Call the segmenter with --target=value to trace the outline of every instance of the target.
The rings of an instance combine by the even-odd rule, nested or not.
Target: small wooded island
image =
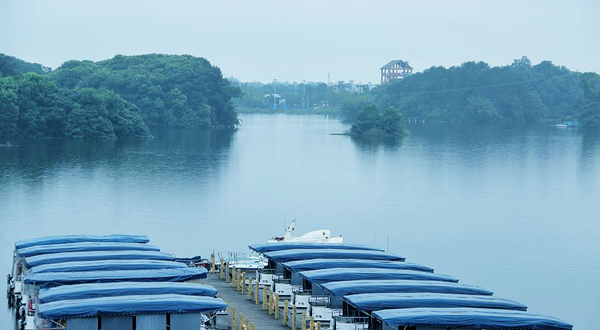
[[[275,86],[259,83],[242,83],[234,79],[224,79],[219,68],[203,58],[186,55],[153,54],[134,56],[119,55],[104,61],[67,61],[55,70],[0,53],[0,138],[66,138],[89,139],[141,138],[152,137],[152,129],[190,127],[201,128],[236,128],[240,123],[235,106],[250,107],[260,105]],[[534,65],[524,56],[507,66],[493,67],[483,62],[468,62],[449,68],[433,67],[362,92],[341,92],[332,85],[321,83],[278,83],[278,90],[301,103],[307,100],[335,105],[344,119],[353,126],[348,134],[358,137],[401,137],[408,134],[403,122],[497,124],[528,124],[543,120],[569,120],[578,122],[582,127],[600,127],[600,74],[575,72],[547,61]]]

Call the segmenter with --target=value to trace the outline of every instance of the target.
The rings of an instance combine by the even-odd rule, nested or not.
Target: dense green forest
[[[340,82],[331,84],[307,82],[299,83],[243,83],[234,79],[224,79],[220,70],[205,59],[186,55],[161,55],[119,56],[103,61],[67,61],[55,70],[0,53],[0,138],[103,138],[148,137],[152,129],[162,127],[193,127],[232,128],[240,124],[235,106],[275,110],[295,109],[309,113],[340,107],[344,119],[354,125],[350,133],[357,135],[376,132],[401,136],[407,132],[397,121],[476,123],[490,124],[509,123],[515,124],[530,123],[545,119],[575,121],[587,127],[600,127],[600,76],[595,73],[579,73],[546,61],[534,65],[525,56],[509,65],[493,67],[483,62],[468,62],[448,68],[435,66],[400,80],[378,86]]]
[[[204,59],[191,56],[161,55],[153,54],[137,56],[117,56],[112,59],[98,62],[86,61],[68,61],[53,71],[38,64],[29,63],[10,56],[0,55],[0,137],[5,139],[18,137],[33,138],[104,138],[151,137],[150,129],[158,127],[235,127],[240,123],[231,98],[240,95],[240,91],[223,78],[220,70]]]
[[[485,62],[467,62],[455,67],[433,67],[424,71],[379,87],[373,90],[373,97],[381,107],[395,106],[402,110],[405,117],[416,121],[435,122],[517,123],[530,123],[545,119],[562,119],[579,120],[584,126],[598,126],[600,122],[591,114],[599,115],[598,98],[599,75],[590,73],[582,74],[545,61],[533,66],[528,58],[524,57],[507,66],[491,67]]]

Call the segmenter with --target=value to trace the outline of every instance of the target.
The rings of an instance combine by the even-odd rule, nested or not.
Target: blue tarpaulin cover
[[[82,252],[59,253],[42,255],[25,258],[25,262],[28,268],[34,267],[47,264],[80,261],[107,260],[126,260],[137,259],[160,260],[174,260],[174,256],[166,253],[154,251],[135,251],[128,250],[124,251],[104,251]]]
[[[39,311],[38,316],[45,319],[62,319],[88,317],[103,315],[126,315],[149,314],[178,313],[203,313],[208,312],[221,311],[225,309],[227,305],[222,299],[218,298],[202,296],[193,296],[170,294],[163,295],[140,295],[108,297],[84,299],[64,300],[40,304],[38,305]]]
[[[369,293],[376,293],[393,292],[408,293],[420,292],[443,293],[465,294],[474,295],[492,295],[494,292],[475,286],[449,282],[423,281],[393,280],[355,280],[353,281],[342,281],[323,283],[319,285],[327,291],[336,296],[342,296],[354,294]]]
[[[282,264],[283,267],[289,269],[294,272],[332,268],[373,268],[396,269],[414,270],[416,271],[433,272],[433,269],[416,263],[374,260],[356,259],[310,259],[306,260],[291,261]]]
[[[41,289],[39,293],[39,303],[46,303],[61,300],[82,299],[104,297],[134,295],[180,294],[181,295],[206,296],[214,296],[218,293],[214,287],[207,285],[195,283],[167,282],[120,282],[116,283],[100,283],[69,285],[60,286],[52,288]]]
[[[164,260],[154,260],[137,259],[133,260],[98,260],[90,261],[68,262],[42,265],[34,267],[29,270],[29,273],[66,272],[97,271],[122,270],[158,269],[184,268],[189,267],[185,264],[180,262]]]
[[[503,310],[498,310],[471,308],[412,308],[408,309],[390,309],[373,312],[373,316],[390,326],[395,328],[407,326],[463,328],[476,329],[519,329],[552,330],[570,330],[573,326],[561,320],[528,312]]]
[[[84,242],[80,243],[71,243],[35,246],[19,249],[18,254],[23,257],[30,257],[40,255],[58,253],[79,252],[102,251],[138,250],[141,251],[161,251],[158,247],[152,245],[137,243],[107,242]]]
[[[25,275],[24,283],[45,287],[86,283],[96,283],[119,282],[129,281],[140,282],[169,281],[177,282],[207,278],[207,270],[202,267],[192,268],[188,268],[141,270],[107,271],[85,272],[69,272],[47,273],[38,273]]]
[[[20,240],[15,243],[15,248],[18,249],[41,245],[59,244],[85,242],[108,242],[143,243],[148,243],[149,241],[148,237],[144,235],[129,235],[113,234],[111,235],[103,235],[99,236],[95,235],[71,235],[51,236],[25,240]]]
[[[285,262],[309,259],[316,259],[320,258],[329,259],[363,259],[376,260],[399,261],[404,261],[405,258],[395,255],[379,251],[357,250],[331,249],[295,249],[289,250],[268,252],[264,253],[267,258],[275,262]]]
[[[428,293],[369,293],[344,296],[345,301],[360,311],[366,311],[368,312],[385,309],[415,308],[418,307],[466,307],[483,308],[502,309],[526,311],[528,307],[520,303],[507,299],[489,296]]]
[[[336,243],[299,243],[281,242],[279,243],[273,243],[259,244],[249,245],[249,248],[259,253],[271,252],[278,251],[296,249],[334,249],[357,250],[365,250],[378,251],[383,252],[384,250],[378,248],[359,245]]]
[[[393,279],[400,280],[424,280],[450,282],[458,282],[458,279],[452,277],[447,275],[417,271],[390,269],[366,268],[332,268],[328,269],[316,270],[300,272],[299,275],[314,283],[318,284],[327,282],[338,281],[365,280],[389,280]]]

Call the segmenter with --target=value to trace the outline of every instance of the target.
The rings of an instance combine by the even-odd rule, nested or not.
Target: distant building
[[[388,63],[380,68],[381,72],[381,84],[384,84],[396,79],[400,79],[412,74],[413,69],[407,61],[399,60],[393,60]]]

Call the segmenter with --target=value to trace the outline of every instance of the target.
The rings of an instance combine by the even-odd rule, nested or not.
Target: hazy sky
[[[29,61],[41,63],[54,68],[69,59],[101,60],[121,54],[166,53],[202,56],[221,68],[226,77],[233,76],[244,81],[301,80],[326,81],[329,72],[332,80],[379,81],[379,67],[393,59],[406,59],[418,72],[434,65],[452,66],[470,60],[482,60],[494,65],[505,65],[526,54],[534,63],[547,59],[575,70],[600,72],[600,0],[558,1],[554,0],[442,1],[352,1],[329,1],[325,0],[279,1],[127,0],[0,0],[0,51]]]

